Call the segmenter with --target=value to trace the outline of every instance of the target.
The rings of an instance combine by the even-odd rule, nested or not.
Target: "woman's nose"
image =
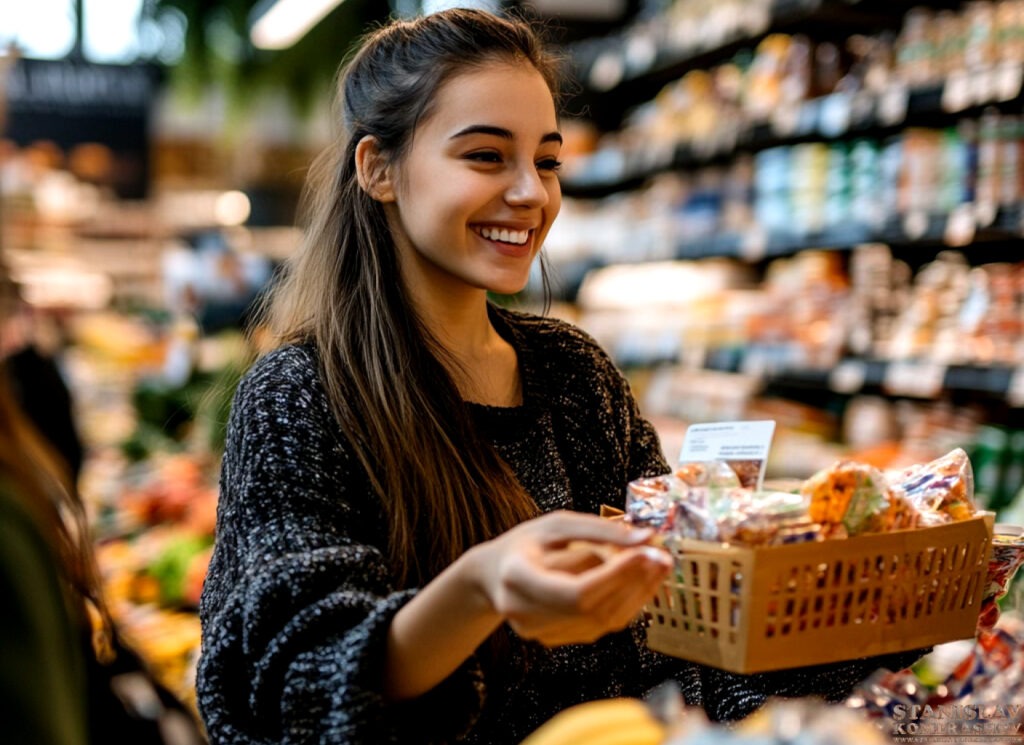
[[[506,192],[506,199],[507,203],[514,206],[537,207],[544,207],[549,200],[548,191],[541,176],[532,162],[517,170],[513,181]]]

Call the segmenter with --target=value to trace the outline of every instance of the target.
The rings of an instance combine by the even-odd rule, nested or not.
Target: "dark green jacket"
[[[0,739],[13,745],[77,745],[87,743],[87,694],[81,644],[81,629],[72,619],[65,597],[65,589],[53,551],[32,518],[14,496],[8,483],[0,479],[0,643]]]

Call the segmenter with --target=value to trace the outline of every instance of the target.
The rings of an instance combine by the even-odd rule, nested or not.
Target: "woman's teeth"
[[[529,237],[529,230],[524,230],[520,231],[503,228],[491,228],[486,227],[478,229],[478,232],[485,238],[513,244],[521,245],[526,243]]]

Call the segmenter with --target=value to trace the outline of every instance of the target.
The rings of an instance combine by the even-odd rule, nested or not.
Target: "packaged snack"
[[[877,469],[869,465],[847,461],[840,461],[829,468],[819,472],[806,481],[801,493],[810,500],[809,509],[810,520],[822,524],[828,533],[844,533],[851,536],[878,529],[885,521],[883,517],[893,505],[893,495],[882,473]],[[893,516],[900,513],[900,509]]]
[[[969,519],[976,511],[974,500],[974,478],[970,462],[965,452],[958,448],[937,459],[928,463],[912,467],[897,475],[893,482],[896,487],[921,515],[921,522],[925,525]]]
[[[634,480],[627,485],[626,508],[625,521],[639,527],[650,527],[660,532],[665,532],[671,527],[675,513],[674,505],[680,501],[687,490],[687,486],[671,474]]]
[[[725,492],[741,487],[740,480],[729,464],[724,461],[707,461],[705,462],[691,462],[680,464],[674,472],[674,476],[688,486],[688,500],[692,503],[706,509],[713,509],[714,503],[720,500]]]
[[[915,528],[919,526],[921,521],[921,516],[919,512],[899,489],[890,489],[888,493],[889,505],[883,512],[872,517],[869,528],[870,532],[887,532]]]
[[[991,555],[989,560],[985,592],[982,599],[978,625],[979,630],[991,630],[999,619],[998,600],[1005,596],[1016,573],[1024,563],[1024,527],[1015,525],[996,524],[994,530]]]
[[[720,541],[719,527],[711,514],[701,507],[686,500],[673,503],[674,511],[669,520],[670,528],[671,537],[686,538],[707,541]],[[666,538],[666,545],[671,545],[670,541]]]
[[[722,510],[719,525],[721,540],[755,546],[776,543],[780,531],[787,528],[788,542],[796,542],[799,532],[788,531],[791,527],[802,525],[806,536],[806,527],[812,523],[807,519],[808,501],[803,495],[784,492],[757,492],[741,489],[729,493],[728,509]]]
[[[737,487],[741,485],[739,478],[727,461],[714,461],[692,462],[680,464],[675,471],[674,475],[689,486],[694,487],[717,487],[723,489]]]

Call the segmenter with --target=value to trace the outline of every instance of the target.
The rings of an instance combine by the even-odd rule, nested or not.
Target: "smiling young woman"
[[[596,517],[602,503],[619,503],[629,480],[669,471],[653,428],[640,414],[626,382],[591,337],[564,322],[496,308],[486,293],[520,291],[560,207],[556,66],[527,24],[478,11],[450,10],[374,31],[344,70],[339,91],[344,132],[316,165],[309,185],[305,240],[265,308],[264,318],[279,344],[252,367],[235,394],[223,464],[216,547],[202,598],[203,650],[197,683],[200,709],[213,743],[517,743],[560,710],[587,700],[639,695],[669,677],[679,681],[689,704],[705,705],[712,718],[739,718],[774,694],[842,695],[879,662],[741,679],[648,651],[636,616],[672,567],[667,554],[644,545],[650,535]],[[570,548],[577,540],[612,545],[600,556]]]

